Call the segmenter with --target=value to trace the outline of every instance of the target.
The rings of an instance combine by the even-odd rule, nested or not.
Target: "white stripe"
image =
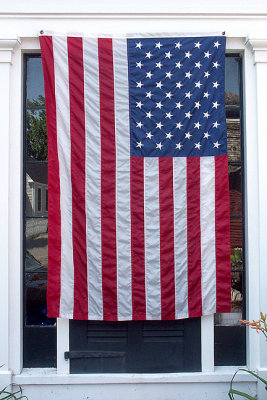
[[[127,44],[126,40],[120,39],[113,40],[114,74],[115,115],[116,139],[116,227],[117,249],[117,302],[118,320],[127,320],[132,319],[131,260],[131,222],[130,199],[130,138],[129,115],[128,76],[127,49]]]
[[[86,141],[86,184],[85,188],[86,192],[86,228],[87,250],[87,271],[88,293],[88,319],[100,320],[103,319],[102,275],[101,231],[101,151],[100,128],[100,111],[99,88],[98,43],[97,39],[83,38],[84,65],[84,82],[85,104],[85,119]]]
[[[144,191],[145,205],[144,209],[145,237],[145,277],[146,299],[146,320],[161,320],[161,295],[160,272],[160,231],[159,208],[159,162],[158,158],[147,157],[144,161]]]
[[[175,315],[176,319],[187,318],[188,316],[188,269],[187,246],[187,162],[185,157],[175,157],[173,160],[173,182],[174,204],[174,236],[175,268]]]
[[[201,238],[201,276],[202,298],[202,311],[203,315],[211,314],[216,312],[216,267],[215,244],[215,162],[214,157],[200,157],[200,216]]]
[[[54,62],[55,72],[55,86],[56,106],[57,128],[57,138],[59,165],[60,185],[61,230],[61,285],[60,308],[60,317],[73,318],[74,279],[73,249],[72,234],[72,198],[71,175],[71,151],[70,128],[69,89],[68,75],[69,77],[68,64],[67,38],[63,37],[53,37]]]

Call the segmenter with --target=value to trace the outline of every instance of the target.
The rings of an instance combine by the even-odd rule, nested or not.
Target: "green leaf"
[[[230,396],[230,394],[235,394],[241,396],[250,400],[256,400],[256,398],[249,395],[243,392],[238,391],[234,389],[230,389],[229,393],[229,396],[231,400],[235,398],[232,396]]]

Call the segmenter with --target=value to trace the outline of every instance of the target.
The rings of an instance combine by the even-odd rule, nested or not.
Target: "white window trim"
[[[31,373],[22,369],[22,331],[22,300],[23,296],[22,279],[22,262],[23,258],[22,245],[22,201],[18,202],[22,197],[23,190],[22,183],[22,153],[21,149],[22,137],[22,99],[17,95],[18,91],[22,91],[22,58],[23,52],[40,52],[38,37],[25,38],[22,39],[22,45],[13,54],[13,64],[11,72],[11,78],[10,95],[14,100],[10,109],[10,124],[9,147],[9,169],[5,172],[9,176],[10,199],[9,205],[10,209],[8,226],[9,232],[9,285],[6,281],[11,294],[9,304],[9,328],[9,349],[8,366],[14,373],[14,383],[38,383],[38,375],[42,384],[48,383],[55,372],[52,368],[50,378],[46,379],[47,370],[37,370],[33,369]],[[245,38],[227,38],[227,52],[244,52],[244,103],[249,112],[244,114],[245,146],[245,171],[246,191],[245,195],[246,237],[247,248],[245,257],[247,268],[247,289],[249,294],[258,290],[259,286],[258,211],[258,182],[255,178],[258,174],[258,166],[254,164],[258,154],[257,142],[254,134],[246,135],[246,132],[255,132],[255,118],[257,111],[255,102],[256,96],[256,76],[252,52],[245,45]],[[228,367],[222,375],[221,369],[214,368],[213,340],[214,336],[213,323],[213,316],[202,318],[201,322],[202,332],[202,358],[203,372],[190,374],[158,374],[154,377],[150,374],[142,374],[142,382],[149,382],[150,379],[168,381],[175,378],[177,382],[187,379],[191,382],[196,381],[216,381],[221,378],[229,381],[234,368]],[[86,383],[95,381],[97,376],[102,383],[107,381],[116,383],[118,379],[128,379],[127,374],[120,374],[90,375],[85,378],[78,375],[69,375],[69,362],[64,360],[64,352],[69,350],[69,325],[67,320],[58,320],[57,340],[58,344],[57,357],[58,365],[56,376],[51,381],[78,383],[86,379]],[[248,366],[253,369],[259,368],[259,340],[257,335],[248,331]],[[250,302],[248,294],[247,300],[248,315],[255,316],[259,311],[259,301]],[[141,379],[139,374],[133,374],[133,379]],[[249,270],[249,265],[253,265],[253,274]],[[0,150],[0,157],[5,150],[3,146]],[[14,167],[19,164],[20,168]]]

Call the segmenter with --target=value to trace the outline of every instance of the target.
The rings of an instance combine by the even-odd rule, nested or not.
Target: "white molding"
[[[14,50],[20,43],[20,39],[17,37],[8,37],[10,36],[4,37],[2,34],[0,37],[0,63],[11,63],[12,61],[12,54]]]
[[[70,364],[69,359],[67,360],[64,359],[64,353],[69,350],[69,319],[57,318],[57,373],[60,374],[69,374]]]
[[[24,385],[67,385],[71,384],[75,385],[86,384],[96,385],[113,384],[127,384],[140,383],[144,384],[149,383],[203,383],[211,382],[209,383],[229,382],[236,371],[238,367],[217,367],[214,372],[205,373],[201,372],[195,373],[171,373],[145,374],[127,373],[109,374],[58,374],[55,369],[24,369],[20,375],[14,375],[12,381],[13,384]],[[236,377],[234,382],[255,382],[255,378],[241,370]]]
[[[213,315],[209,315],[201,317],[201,354],[202,372],[213,372],[214,370],[214,315],[212,314]]]

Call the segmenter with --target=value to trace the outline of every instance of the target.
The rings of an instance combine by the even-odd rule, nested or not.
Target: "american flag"
[[[48,316],[95,320],[170,320],[230,311],[230,227],[227,147],[224,95],[224,75],[225,37],[176,37],[119,39],[51,36],[40,36],[44,72],[48,137],[48,231]]]

